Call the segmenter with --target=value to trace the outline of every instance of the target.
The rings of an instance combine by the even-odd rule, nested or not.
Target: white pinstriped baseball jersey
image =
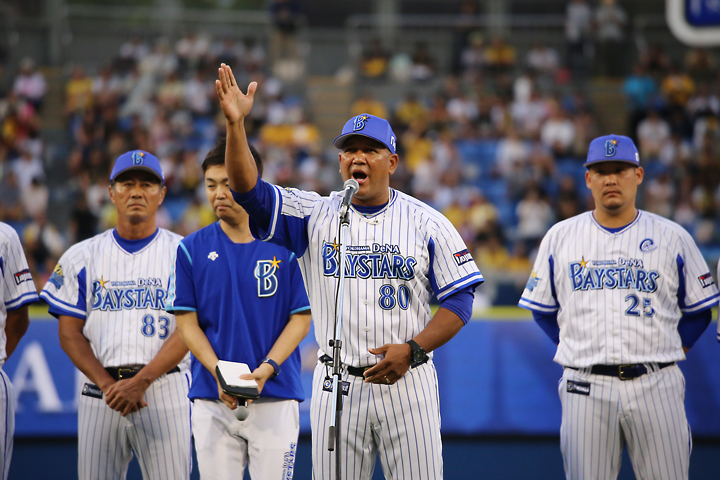
[[[165,311],[168,283],[172,266],[172,258],[181,237],[164,229],[158,229],[156,236],[147,246],[134,253],[130,253],[121,246],[111,230],[74,245],[62,256],[53,274],[41,293],[41,297],[58,313],[86,320],[83,333],[90,343],[97,358],[104,367],[143,364],[149,363],[159,351],[165,341],[176,328],[175,317]],[[189,369],[189,355],[179,364],[184,371]]]
[[[7,356],[5,350],[7,339],[5,331],[7,312],[18,308],[25,304],[38,301],[38,297],[18,235],[12,227],[0,221],[0,268],[3,279],[3,285],[0,291],[0,368],[4,363]]]
[[[644,211],[639,211],[636,219],[622,230],[612,233],[599,225],[590,211],[554,225],[542,241],[532,274],[519,303],[524,308],[541,312],[557,312],[560,329],[560,342],[554,360],[561,365],[582,368],[597,364],[618,364],[677,361],[685,358],[677,328],[682,314],[697,312],[711,307],[717,303],[719,294],[706,263],[690,235],[676,223]]]
[[[61,258],[40,296],[49,303],[51,314],[71,316],[85,320],[83,331],[100,363],[105,367],[148,364],[157,354],[165,341],[176,329],[175,316],[166,312],[165,302],[174,253],[181,237],[164,229],[158,229],[149,240],[130,241],[120,238],[113,229],[72,246]],[[162,375],[149,386],[143,396],[148,405],[124,417],[107,405],[101,390],[89,383],[84,384],[78,410],[78,477],[83,480],[100,478],[124,480],[133,452],[138,459],[144,478],[186,479],[190,477],[191,451],[190,403],[187,397],[189,389],[189,353],[180,364],[181,372]]]
[[[432,317],[428,302],[434,292],[440,301],[459,289],[482,282],[483,278],[459,234],[445,217],[422,202],[391,188],[389,202],[381,211],[367,217],[351,207],[343,307],[342,362],[354,366],[375,365],[379,360],[366,350],[390,343],[403,343],[417,335],[429,322]],[[281,243],[297,254],[312,308],[317,343],[323,351],[329,352],[328,342],[332,339],[335,319],[335,295],[338,274],[338,215],[342,194],[336,191],[328,197],[321,197],[318,193],[274,187],[275,194],[272,217],[269,230],[263,239]]]
[[[18,235],[12,227],[0,221],[0,270],[2,274],[2,288],[0,288],[0,415],[3,420],[0,423],[0,479],[5,480],[8,476],[10,464],[14,443],[13,439],[15,422],[15,393],[9,378],[1,368],[7,357],[6,347],[7,341],[5,330],[7,317],[7,313],[29,303],[38,301],[38,297]]]

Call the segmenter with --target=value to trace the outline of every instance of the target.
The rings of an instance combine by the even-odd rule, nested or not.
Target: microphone
[[[238,397],[238,404],[236,408],[233,412],[236,418],[240,421],[244,421],[249,415],[249,411],[246,405],[246,400]]]
[[[350,206],[352,198],[359,188],[359,184],[355,179],[351,178],[344,182],[343,193],[343,197],[340,209],[341,216],[345,216]]]

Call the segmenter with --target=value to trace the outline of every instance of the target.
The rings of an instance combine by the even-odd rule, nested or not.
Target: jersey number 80
[[[400,285],[397,290],[397,296],[395,288],[391,285],[386,284],[380,287],[379,292],[381,296],[378,301],[380,307],[385,310],[391,310],[398,304],[402,310],[407,310],[410,302],[410,289],[405,285]]]

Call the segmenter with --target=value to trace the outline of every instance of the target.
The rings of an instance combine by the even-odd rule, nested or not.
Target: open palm
[[[254,95],[257,88],[257,82],[252,82],[248,87],[247,94],[243,94],[240,90],[230,67],[225,64],[221,64],[219,71],[219,78],[216,82],[216,88],[221,107],[228,122],[233,123],[241,121],[250,113],[254,100]]]

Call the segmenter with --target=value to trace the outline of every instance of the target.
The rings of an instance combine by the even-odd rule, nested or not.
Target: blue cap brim
[[[386,143],[372,136],[356,132],[351,132],[339,136],[334,140],[333,144],[336,148],[340,149],[344,148],[342,146],[347,138],[351,136],[362,136],[374,140],[383,145],[393,154],[395,153]]]
[[[152,174],[161,181],[161,185],[165,183],[163,178],[153,169],[149,167],[141,165],[133,165],[121,170],[114,175],[111,179],[112,182],[119,176],[124,173],[129,171],[136,170],[145,171]]]
[[[633,165],[631,166],[640,167],[639,163],[634,160],[621,159],[617,158],[609,158],[607,159],[600,159],[587,162],[582,166],[586,167],[586,168],[593,165],[601,163],[617,162],[622,163],[627,163]]]

